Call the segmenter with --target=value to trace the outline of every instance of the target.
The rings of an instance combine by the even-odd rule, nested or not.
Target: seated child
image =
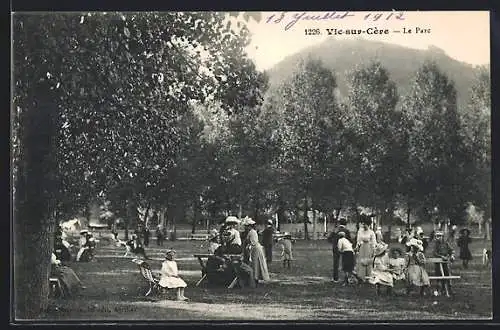
[[[217,230],[215,229],[214,229],[210,232],[209,236],[208,241],[209,239],[208,251],[210,254],[214,254],[218,247],[220,246],[219,241],[219,234]]]
[[[346,233],[343,231],[339,231],[337,234],[339,237],[337,245],[338,249],[341,254],[342,258],[342,269],[345,274],[344,282],[343,284],[344,286],[349,284],[349,279],[352,275],[354,268],[354,255],[352,243],[346,238]]]
[[[377,291],[377,295],[379,295],[381,286],[385,286],[387,289],[387,293],[388,295],[392,294],[393,280],[393,276],[389,269],[389,258],[386,252],[388,245],[382,242],[376,245],[374,251],[375,259],[374,257],[372,273],[369,278],[368,282],[372,284],[376,285]]]
[[[285,231],[283,238],[279,240],[279,244],[282,248],[281,255],[283,263],[283,267],[286,268],[290,269],[291,267],[290,262],[292,259],[292,245],[291,234],[286,232]]]
[[[395,249],[391,249],[391,257],[389,260],[389,266],[390,270],[393,275],[393,279],[396,281],[405,279],[405,274],[406,260],[403,255],[403,251],[402,250],[398,248],[393,248]]]
[[[420,295],[423,296],[425,289],[430,287],[430,282],[428,274],[425,269],[425,257],[423,253],[423,246],[422,242],[414,238],[410,240],[405,244],[411,249],[407,256],[407,263],[406,276],[408,284],[407,291],[408,295],[414,287],[420,287]]]
[[[162,267],[160,272],[161,276],[159,284],[162,288],[166,288],[170,289],[172,288],[177,289],[177,300],[182,301],[189,300],[184,295],[184,288],[188,286],[185,281],[179,277],[178,272],[177,264],[175,260],[175,250],[170,249],[166,253],[166,260],[162,263]]]

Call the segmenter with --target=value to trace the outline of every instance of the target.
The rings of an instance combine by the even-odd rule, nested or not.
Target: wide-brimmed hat
[[[271,225],[273,225],[273,220],[268,220],[267,223]]]
[[[240,221],[237,217],[233,216],[229,216],[225,219],[225,223],[229,224],[233,223],[235,224],[239,224],[240,222]]]
[[[287,232],[284,232],[283,237],[291,237],[291,233]]]
[[[85,229],[80,231],[80,235],[83,235],[89,233],[89,231]]]
[[[381,242],[377,244],[374,249],[374,255],[377,256],[381,254],[387,250],[388,246],[388,244]]]
[[[173,249],[169,249],[165,252],[165,256],[177,254],[175,253],[177,252]]]
[[[344,231],[340,231],[336,234],[339,236],[345,237],[346,235],[346,233]]]
[[[253,219],[247,216],[248,217],[245,217],[242,221],[242,223],[244,226],[253,225],[256,223]]]
[[[408,246],[412,247],[416,247],[421,251],[423,251],[423,243],[422,241],[415,238],[411,238],[406,244]]]

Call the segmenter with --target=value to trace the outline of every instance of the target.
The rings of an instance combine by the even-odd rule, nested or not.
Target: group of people
[[[337,283],[342,282],[344,286],[355,282],[376,285],[378,295],[382,287],[387,287],[387,293],[391,294],[395,281],[405,280],[408,295],[415,288],[419,288],[421,296],[425,294],[426,289],[430,287],[429,276],[425,268],[426,256],[439,257],[446,261],[454,261],[455,257],[454,250],[449,241],[445,239],[443,231],[435,231],[432,238],[433,248],[429,249],[430,243],[425,237],[421,227],[407,229],[398,241],[406,248],[406,252],[398,248],[389,249],[389,245],[383,241],[383,236],[371,229],[372,221],[368,216],[362,222],[356,234],[352,235],[346,227],[347,223],[346,219],[340,219],[337,227],[327,239],[333,244],[333,281]],[[456,243],[460,248],[460,256],[466,269],[472,256],[468,246],[471,242],[469,229],[463,229]],[[345,275],[343,281],[339,281],[339,260],[343,261],[341,267]],[[445,276],[450,275],[448,263],[443,263],[443,271]],[[448,287],[448,293],[451,289],[451,282],[442,280],[442,288]],[[435,268],[436,275],[441,275],[440,265],[436,263]]]

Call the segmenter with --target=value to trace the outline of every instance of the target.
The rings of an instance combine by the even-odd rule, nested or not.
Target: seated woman
[[[377,295],[379,295],[381,286],[385,286],[387,289],[387,293],[389,296],[392,292],[393,282],[393,276],[389,269],[389,258],[386,252],[388,245],[382,242],[375,246],[374,253],[375,257],[373,263],[373,267],[371,276],[369,278],[369,283],[376,285],[377,291]]]
[[[235,274],[235,270],[232,266],[231,261],[228,257],[224,256],[224,249],[221,245],[219,248],[215,250],[214,255],[207,258],[206,271],[207,281],[210,285],[219,286],[228,286],[234,278]]]
[[[225,222],[226,228],[223,234],[223,239],[225,247],[225,254],[242,254],[242,243],[240,233],[236,228],[240,222],[234,215],[227,217]]]
[[[125,255],[126,256],[127,255],[129,251],[137,255],[141,255],[146,259],[151,259],[146,255],[145,250],[137,235],[133,234],[131,238],[126,244],[128,247],[127,251]]]
[[[177,300],[182,301],[189,300],[184,295],[184,288],[188,286],[185,281],[179,277],[177,264],[175,260],[176,251],[171,249],[166,252],[166,260],[162,263],[161,272],[160,270],[161,275],[159,283],[160,287],[170,289],[176,289],[177,296]]]
[[[63,294],[64,296],[68,296],[72,295],[76,293],[81,289],[85,289],[81,281],[74,271],[69,267],[62,265],[61,261],[57,259],[56,255],[52,252],[51,259],[51,271],[50,276],[58,278],[62,286]]]

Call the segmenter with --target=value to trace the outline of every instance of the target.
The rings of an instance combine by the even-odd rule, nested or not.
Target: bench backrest
[[[143,277],[150,282],[154,282],[155,281],[150,267],[148,263],[144,261],[137,259],[131,260],[138,265],[140,272]]]

